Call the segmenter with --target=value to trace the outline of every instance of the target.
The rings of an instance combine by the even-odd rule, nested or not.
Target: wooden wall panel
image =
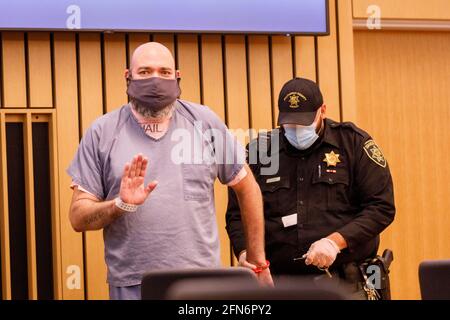
[[[27,262],[28,284],[28,298],[31,300],[37,300],[37,288],[36,243],[36,234],[34,194],[34,177],[33,155],[32,132],[31,114],[28,113],[23,119],[24,125],[24,150],[25,180],[26,222],[27,246]]]
[[[257,130],[264,129],[268,130],[272,129],[273,124],[272,113],[272,100],[271,89],[270,68],[269,45],[269,38],[266,36],[249,36],[248,41],[248,59],[249,63],[248,67],[249,87],[250,104],[251,124],[251,128]]]
[[[50,170],[51,205],[52,217],[52,246],[53,272],[54,294],[54,298],[59,300],[63,299],[63,280],[62,273],[63,275],[61,252],[61,224],[60,205],[59,186],[60,188],[59,179],[59,171],[58,166],[59,162],[58,157],[58,149],[59,149],[57,136],[58,132],[57,125],[57,119],[55,109],[53,111],[49,125],[49,140],[50,164],[49,162]]]
[[[11,281],[10,258],[10,252],[9,215],[8,199],[7,170],[7,159],[6,152],[7,148],[6,139],[6,122],[4,113],[0,113],[0,241],[1,263],[2,297],[6,300],[11,300]]]
[[[352,4],[351,0],[341,0],[337,2],[337,15],[339,22],[339,70],[340,72],[339,83],[341,98],[341,120],[346,121],[351,121],[355,122],[357,118],[356,113],[356,100],[355,77],[354,52],[353,34],[352,13],[351,15]]]
[[[3,101],[3,107],[12,108],[27,108],[26,70],[25,63],[25,55],[24,32],[2,32],[2,56],[3,60],[2,63]]]
[[[105,94],[104,98],[105,102],[105,108],[106,112],[110,112],[120,107],[128,102],[126,91],[126,82],[124,73],[127,65],[125,35],[121,33],[115,34],[104,34],[104,62],[103,66],[104,78],[104,88]]]
[[[81,133],[83,134],[96,118],[100,117],[103,113],[103,91],[102,76],[101,53],[101,38],[99,34],[91,33],[79,34],[79,74],[80,108],[80,118]]]
[[[53,36],[55,41],[54,48],[54,61],[55,65],[54,69],[55,79],[55,100],[57,111],[57,134],[59,147],[58,162],[60,212],[61,250],[62,277],[61,282],[63,283],[62,294],[62,299],[84,299],[83,254],[82,234],[73,232],[68,216],[72,193],[69,187],[71,183],[70,177],[64,172],[71,162],[77,149],[79,141],[78,112],[78,98],[76,52],[75,35],[70,33],[57,33]],[[77,271],[80,271],[78,280]]]
[[[392,265],[391,279],[393,297],[397,299],[420,299],[418,276],[418,264],[425,259],[448,259],[450,255],[450,247],[448,240],[450,202],[448,195],[448,182],[450,178],[450,168],[445,164],[450,138],[449,131],[445,129],[450,118],[450,97],[447,92],[450,85],[450,66],[448,62],[450,58],[450,33],[436,32],[381,32],[359,31],[355,33],[355,51],[356,87],[358,108],[357,119],[359,125],[371,133],[384,152],[390,165],[394,181],[397,211],[395,222],[382,236],[382,248],[393,248],[395,260]]]
[[[81,132],[84,133],[92,123],[92,122],[103,114],[103,109],[101,51],[101,42],[100,35],[95,33],[88,33],[79,35],[79,75],[80,97],[80,124]],[[104,253],[103,230],[85,232],[84,237],[85,269],[86,281],[86,298],[90,300],[97,299],[108,299],[109,295],[106,280],[106,266],[104,258]],[[134,48],[136,39],[133,38],[130,42]]]
[[[353,0],[353,14],[355,18],[365,19],[368,17],[367,8],[371,5],[378,5],[381,9],[382,19],[401,19],[446,20],[450,20],[450,2],[447,0],[410,0],[406,1],[402,0]]]
[[[295,39],[295,66],[296,64],[295,76],[309,79],[316,82],[316,52],[315,37],[304,37],[296,36]]]
[[[291,38],[286,36],[273,36],[271,39],[271,47],[272,59],[271,63],[272,67],[271,73],[272,75],[272,97],[273,115],[274,113],[273,122],[273,127],[277,127],[278,111],[278,102],[279,94],[284,84],[288,81],[292,79],[294,74],[293,69],[293,62],[292,53]]]
[[[238,35],[225,36],[225,64],[226,68],[225,73],[226,79],[227,123],[230,128],[247,130],[249,126],[248,105],[248,101],[246,63],[246,54],[245,37]]]
[[[248,99],[246,64],[246,50],[245,37],[240,35],[231,35],[229,36],[225,36],[225,69],[226,105],[226,114],[227,124],[230,129],[240,130],[241,136],[238,135],[238,140],[244,145],[249,141],[245,139],[245,132],[249,127]],[[236,265],[236,258],[232,255],[232,265]],[[235,130],[235,134],[239,132]]]
[[[202,64],[201,72],[202,74],[202,102],[209,107],[225,122],[225,101],[223,68],[222,45],[222,38],[218,35],[202,35],[201,40]]]
[[[50,47],[50,34],[43,32],[30,32],[28,35],[28,71],[29,91],[30,107],[35,108],[53,108],[53,103],[52,77]]]
[[[335,1],[331,0],[329,1],[330,23],[330,36],[326,37],[317,37],[318,53],[318,81],[324,98],[324,102],[327,106],[327,116],[332,119],[338,121],[340,120],[340,107],[339,84],[338,54],[336,20],[336,8]]]
[[[181,73],[181,79],[180,83],[181,91],[181,99],[191,101],[196,103],[200,103],[200,83],[199,60],[198,37],[197,35],[179,35],[178,38],[177,54],[178,60],[178,68]]]
[[[201,38],[201,44],[202,66],[201,70],[202,80],[201,84],[202,88],[202,103],[210,108],[225,122],[225,106],[223,73],[222,41],[221,36],[215,35],[203,35]],[[230,242],[225,229],[225,215],[227,203],[227,187],[216,181],[214,187],[216,214],[221,246],[221,259],[223,267],[231,265],[230,246]]]

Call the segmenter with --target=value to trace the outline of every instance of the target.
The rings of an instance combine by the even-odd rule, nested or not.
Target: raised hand
[[[147,186],[144,186],[144,180],[148,163],[148,159],[143,157],[142,154],[138,154],[132,159],[131,163],[126,163],[122,177],[119,196],[124,203],[139,205],[143,204],[149,195],[156,187],[158,182],[154,181],[150,182]]]

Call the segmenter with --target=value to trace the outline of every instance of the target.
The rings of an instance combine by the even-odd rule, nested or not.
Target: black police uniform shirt
[[[338,123],[326,118],[321,136],[309,149],[301,151],[292,146],[285,137],[283,129],[277,129],[266,135],[265,140],[274,135],[279,135],[279,171],[273,175],[261,175],[261,168],[271,165],[249,164],[261,189],[264,203],[266,254],[273,274],[296,274],[320,272],[315,266],[306,266],[304,260],[293,261],[307,252],[312,243],[335,232],[340,232],[349,246],[341,252],[330,269],[336,269],[345,263],[362,261],[377,254],[379,243],[379,234],[394,220],[395,210],[392,179],[388,165],[381,151],[369,135],[351,123]],[[245,247],[245,240],[238,203],[233,190],[229,187],[229,201],[226,215],[227,229],[236,257]],[[276,151],[269,150],[270,156],[274,156]],[[259,143],[254,139],[250,145]],[[286,224],[286,219],[292,222]]]

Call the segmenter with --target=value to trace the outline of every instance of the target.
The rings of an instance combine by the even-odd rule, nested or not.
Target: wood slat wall
[[[100,34],[79,34],[78,57],[79,83],[79,91],[80,103],[79,107],[81,122],[81,134],[83,134],[94,120],[103,114],[103,92],[102,69],[102,50]],[[106,299],[109,297],[106,285],[106,275],[104,271],[106,266],[102,252],[104,251],[103,236],[102,230],[84,233],[84,252],[86,284],[86,299]],[[95,272],[100,269],[102,272]]]
[[[48,33],[32,32],[27,34],[28,38],[28,43],[27,47],[28,51],[28,66],[29,98],[29,106],[33,108],[48,108],[53,106],[53,96],[51,62],[50,34]]]
[[[1,243],[0,241],[2,277],[2,299],[11,299],[12,293],[10,253],[16,249],[11,247],[9,235],[15,230],[10,230],[9,223],[7,165],[6,133],[5,129],[7,122],[22,123],[23,128],[24,172],[25,194],[25,225],[21,227],[26,231],[26,250],[25,254],[27,258],[26,274],[28,286],[28,291],[27,295],[29,299],[38,299],[37,253],[35,211],[35,184],[33,142],[33,124],[37,122],[45,122],[49,124],[49,153],[48,157],[50,161],[49,168],[52,173],[50,180],[51,222],[51,234],[53,251],[52,259],[49,263],[53,265],[53,277],[54,281],[53,296],[57,298],[62,298],[61,285],[61,270],[60,241],[59,196],[56,188],[58,184],[57,167],[57,147],[55,119],[55,109],[15,108],[7,109],[3,107],[0,111],[0,148],[2,153],[0,159],[1,170],[0,175],[1,180],[0,197]]]
[[[27,93],[25,55],[25,49],[24,32],[9,32],[7,33],[2,33],[2,72],[3,76],[2,87],[2,94],[3,102],[1,106],[11,108],[22,108],[27,107]]]
[[[53,75],[54,79],[54,99],[57,112],[56,119],[58,146],[58,158],[60,226],[62,275],[62,298],[67,299],[83,299],[85,295],[83,278],[78,283],[76,278],[77,272],[81,271],[81,277],[84,269],[83,248],[83,242],[82,235],[73,231],[68,218],[69,209],[72,193],[68,187],[71,183],[71,178],[64,172],[72,160],[79,144],[79,110],[77,66],[77,52],[76,35],[71,33],[55,33],[53,47],[54,65]]]
[[[33,166],[32,135],[32,129],[31,114],[27,113],[24,118],[24,129],[25,133],[24,135],[25,157],[24,162],[25,162],[26,210],[27,255],[28,257],[28,294],[30,299],[37,300],[37,288],[36,243],[35,220],[34,189],[34,183],[33,174],[34,170]]]
[[[127,103],[126,86],[124,72],[133,51],[139,44],[152,40],[160,42],[167,46],[175,56],[177,68],[181,70],[182,98],[210,106],[232,129],[270,129],[276,126],[278,93],[284,83],[296,75],[320,80],[331,117],[339,121],[341,104],[340,76],[347,71],[342,70],[338,52],[346,43],[339,45],[336,2],[330,0],[331,36],[322,38],[255,35],[129,34],[18,32],[0,32],[1,74],[0,106],[6,110],[30,108],[55,108],[51,127],[54,168],[53,174],[55,210],[53,232],[57,233],[58,243],[54,244],[55,297],[63,299],[102,299],[108,297],[108,292],[101,231],[82,234],[73,232],[68,219],[68,213],[72,192],[69,188],[70,178],[65,172],[76,151],[80,138],[94,119]],[[0,159],[1,193],[1,223],[2,286],[4,298],[10,298],[9,251],[7,210],[6,159],[3,150]],[[215,183],[215,200],[221,243],[223,265],[233,264],[229,241],[225,231],[226,187]],[[3,113],[0,124],[1,148],[5,148],[4,119]],[[76,288],[76,270],[80,270],[81,281]],[[351,17],[351,4],[345,8]],[[341,1],[350,4],[350,0]]]
[[[3,299],[11,299],[11,281],[10,258],[10,249],[9,218],[8,211],[9,213],[8,202],[7,169],[6,148],[6,131],[5,127],[6,123],[5,113],[0,113],[0,166],[1,189],[0,196],[0,235],[1,265],[2,295]]]

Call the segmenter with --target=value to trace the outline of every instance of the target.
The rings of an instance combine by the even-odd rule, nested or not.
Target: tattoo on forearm
[[[97,212],[88,217],[87,216],[86,222],[85,220],[86,225],[90,225],[100,220],[105,216],[105,212],[103,211],[99,211],[101,212]]]

